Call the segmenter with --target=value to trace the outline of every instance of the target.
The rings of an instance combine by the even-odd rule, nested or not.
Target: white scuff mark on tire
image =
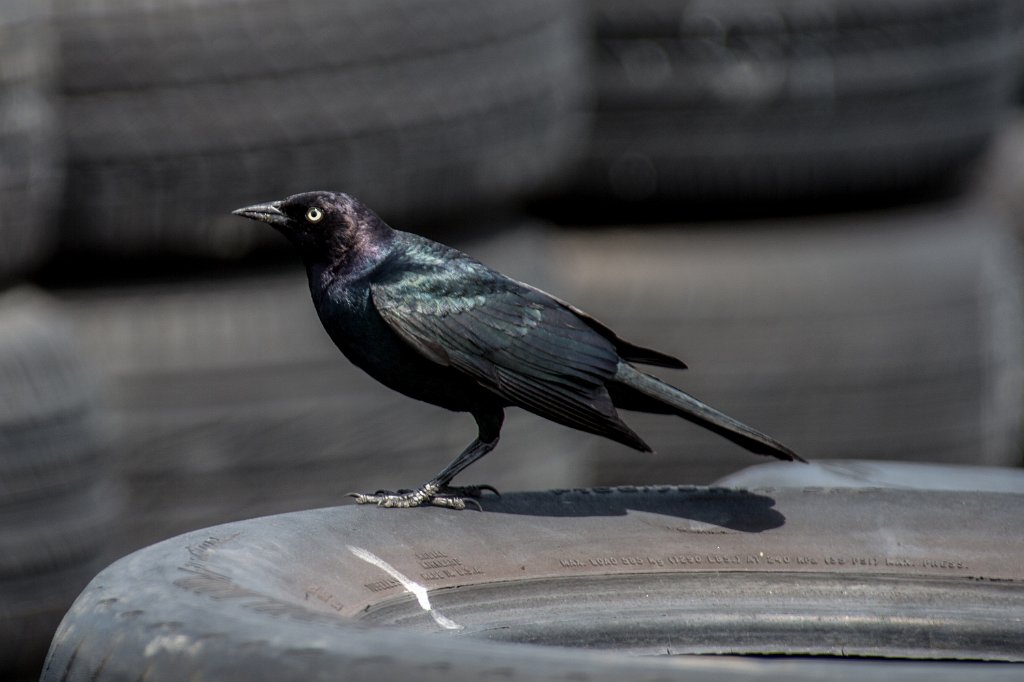
[[[155,638],[148,643],[144,650],[145,657],[151,657],[163,651],[165,651],[176,654],[185,654],[191,656],[197,655],[202,648],[202,642],[197,641],[193,641],[185,635],[180,634],[176,635],[162,635]]]
[[[347,549],[357,557],[382,570],[401,583],[404,588],[415,596],[421,608],[430,613],[437,624],[446,629],[463,629],[460,625],[433,609],[430,603],[427,588],[405,576],[384,560],[364,548],[347,545]]]

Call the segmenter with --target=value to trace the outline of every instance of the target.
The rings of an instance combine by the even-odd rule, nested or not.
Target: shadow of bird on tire
[[[775,500],[762,492],[756,493],[739,489],[698,487],[652,486],[638,487],[600,488],[512,493],[500,496],[485,495],[478,499],[483,512],[544,517],[590,517],[623,516],[634,511],[688,520],[708,525],[679,529],[697,532],[726,532],[730,531],[756,533],[781,527],[786,521],[785,516],[775,508]]]

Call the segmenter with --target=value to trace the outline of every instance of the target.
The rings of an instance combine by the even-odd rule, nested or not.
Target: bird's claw
[[[349,493],[348,496],[353,498],[357,504],[374,504],[381,507],[394,508],[411,508],[427,504],[455,510],[463,510],[470,506],[482,512],[482,507],[478,500],[484,491],[489,491],[500,497],[500,492],[491,485],[478,485],[461,487],[447,487],[441,488],[436,485],[427,484],[418,489],[393,491],[379,490],[372,494],[356,493]]]

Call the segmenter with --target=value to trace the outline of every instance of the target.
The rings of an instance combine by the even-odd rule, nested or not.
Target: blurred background
[[[499,269],[574,302],[631,340],[680,356],[692,369],[661,376],[814,458],[856,458],[1020,466],[1024,332],[1019,237],[1024,229],[1024,7],[1019,0],[250,0],[0,0],[0,642],[0,677],[34,679],[54,628],[76,594],[104,564],[132,550],[188,530],[236,519],[345,502],[345,492],[415,486],[441,469],[476,433],[471,419],[393,394],[349,365],[319,328],[298,259],[275,231],[228,214],[233,208],[311,189],[345,190],[363,199],[393,225],[451,243]],[[464,483],[488,482],[503,490],[619,484],[702,484],[761,460],[677,418],[625,415],[658,453],[643,454],[512,410],[499,449],[472,468]]]

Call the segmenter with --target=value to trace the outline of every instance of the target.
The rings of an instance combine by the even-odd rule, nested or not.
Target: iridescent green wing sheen
[[[619,358],[612,344],[562,304],[539,291],[518,283],[455,251],[428,241],[416,250],[414,258],[405,257],[399,267],[386,268],[371,286],[372,300],[383,319],[404,340],[433,362],[456,368],[507,400],[548,418],[581,429],[622,439],[629,431],[619,419],[604,384],[615,375]]]

